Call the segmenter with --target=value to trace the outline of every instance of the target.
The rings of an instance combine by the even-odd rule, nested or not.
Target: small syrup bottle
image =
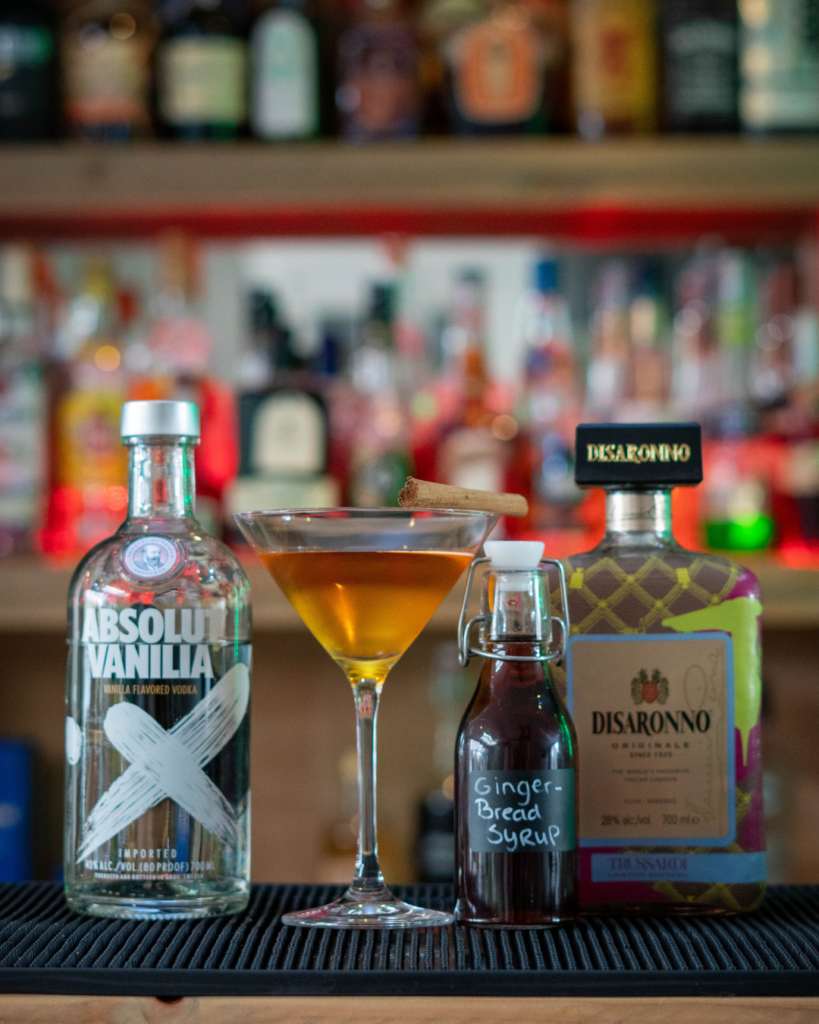
[[[562,593],[566,593],[562,568],[551,560],[542,560],[542,542],[486,542],[487,558],[474,561],[469,580],[480,562],[491,563],[483,581],[481,615],[466,624],[467,589],[459,632],[463,664],[472,652],[485,658],[477,689],[463,717],[457,737],[455,782],[457,921],[474,926],[522,928],[560,925],[578,915],[575,776],[576,735],[570,715],[553,685],[547,663],[562,656],[562,650],[550,651],[552,636],[548,577],[542,561],[559,566]],[[480,622],[480,647],[469,648],[470,626]],[[562,648],[568,634],[568,623],[560,619]]]

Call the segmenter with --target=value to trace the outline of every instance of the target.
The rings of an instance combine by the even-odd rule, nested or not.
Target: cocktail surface
[[[313,634],[348,675],[353,686],[362,677],[382,682],[388,672],[421,631],[471,561],[470,553],[442,551],[299,551],[266,553],[260,556],[272,576]]]

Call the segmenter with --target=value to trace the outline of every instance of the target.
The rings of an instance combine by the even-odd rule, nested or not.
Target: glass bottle
[[[657,98],[656,10],[653,0],[575,0],[571,7],[574,54],[573,61],[573,80],[578,131],[586,139],[597,139],[607,134],[651,132],[656,126]]]
[[[452,131],[457,134],[513,134],[545,132],[553,127],[560,74],[567,54],[568,6],[561,0],[524,3],[496,0],[455,6],[444,0],[432,0],[427,4],[422,20],[426,34],[436,39],[445,75],[446,102]]]
[[[329,434],[328,407],[317,376],[310,371],[294,350],[291,331],[281,323],[275,297],[268,291],[256,290],[249,295],[251,329],[257,356],[255,371],[238,398],[241,458],[238,478],[231,487],[228,501],[231,512],[251,508],[328,507],[338,504],[338,488],[334,479],[328,475]]]
[[[740,115],[742,128],[755,132],[783,132],[816,131],[819,126],[819,23],[814,0],[740,0]]]
[[[51,11],[41,0],[7,0],[0,10],[0,141],[17,141],[52,138],[55,134],[57,117],[55,28]]]
[[[222,525],[221,505],[225,489],[236,476],[239,462],[239,431],[234,391],[230,384],[210,371],[209,364],[213,344],[210,331],[201,314],[201,254],[196,239],[182,231],[170,230],[160,236],[158,247],[158,286],[153,319],[148,332],[146,366],[138,386],[131,385],[130,397],[187,400],[195,401],[202,412],[202,434],[196,454],[198,521],[211,533],[218,534]]]
[[[356,421],[352,433],[350,457],[350,500],[358,507],[384,507],[396,504],[398,494],[412,470],[408,410],[399,386],[394,334],[396,291],[394,284],[384,282],[373,285],[369,315],[365,325],[363,342],[353,354],[352,377],[357,399]]]
[[[421,107],[417,42],[412,24],[406,19],[399,0],[353,0],[352,23],[340,35],[338,45],[338,85],[336,100],[341,117],[342,135],[355,141],[415,137],[420,131]]]
[[[735,131],[738,125],[738,18],[736,0],[666,0],[660,6],[664,77],[664,125],[671,131],[690,132]]]
[[[227,140],[235,138],[247,119],[246,42],[244,37],[246,14],[244,0],[163,0],[163,35],[157,50],[157,102],[160,119],[167,134],[180,139],[193,140]]]
[[[110,534],[117,527],[127,506],[127,461],[118,434],[120,412],[126,389],[114,288],[110,267],[105,261],[95,257],[87,262],[83,284],[71,302],[67,317],[57,333],[57,365],[52,369],[50,393],[51,467],[44,542],[47,553],[62,557],[84,552]]]
[[[649,422],[663,418],[667,407],[670,381],[670,358],[667,327],[668,318],[662,288],[662,266],[657,258],[646,257],[637,261],[633,269],[633,282],[629,308],[629,326],[630,344],[626,399],[622,407],[622,418]]]
[[[518,456],[514,461],[521,485],[529,500],[529,514],[522,522],[523,529],[531,536],[545,530],[553,531],[564,530],[575,542],[579,528],[578,507],[582,495],[573,480],[573,455],[574,433],[581,414],[582,396],[569,307],[559,287],[559,268],[555,258],[543,258],[535,265],[535,286],[525,299],[522,312],[522,331],[526,347],[523,401],[520,416],[523,428],[515,440]]]
[[[158,32],[158,23],[151,7],[140,0],[89,0],[76,8],[64,21],[62,31],[62,62],[65,117],[69,131],[76,136],[96,141],[121,141],[149,134],[151,130],[150,101],[151,63]]]
[[[590,328],[591,340],[591,352],[587,368],[587,407],[594,417],[602,419],[614,418],[626,399],[630,351],[629,322],[629,266],[623,259],[607,260],[601,267],[595,281],[594,307],[592,311]]]
[[[481,643],[477,650],[485,659],[477,689],[464,715],[456,741],[456,918],[463,924],[513,928],[553,926],[573,919],[578,913],[575,776],[576,738],[570,715],[552,683],[547,661],[552,637],[548,576],[541,564],[543,542],[487,542],[485,548],[491,564],[482,584]],[[468,633],[461,636],[462,651],[469,643]]]
[[[563,560],[568,581],[571,634],[565,671],[557,669],[576,725],[581,772],[579,794],[580,896],[584,911],[704,913],[751,911],[764,896],[766,875],[763,827],[761,746],[760,589],[754,573],[724,558],[682,548],[672,534],[671,487],[697,484],[702,478],[700,427],[696,424],[580,425],[577,434],[576,482],[606,488],[606,535],[595,549]]]
[[[443,433],[437,454],[436,475],[443,482],[465,488],[492,491],[503,491],[510,450],[509,442],[517,430],[517,425],[511,416],[501,414],[490,408],[488,402],[490,383],[485,361],[485,326],[487,297],[486,276],[481,269],[468,267],[459,272],[455,285],[450,325],[447,330],[446,345],[449,359],[457,375],[457,386],[460,392],[460,408],[455,419]]]
[[[310,14],[308,0],[279,0],[259,15],[252,29],[250,40],[251,79],[250,117],[252,131],[257,138],[270,140],[310,138],[318,135],[320,127],[320,96],[319,79],[320,69],[319,36]]]
[[[0,557],[31,549],[46,476],[46,433],[47,409],[43,362],[47,354],[47,323],[42,322],[42,303],[35,279],[35,253],[30,247],[17,243],[0,248]]]
[[[199,435],[198,408],[190,402],[126,402],[122,416],[122,438],[129,451],[129,501],[127,517],[115,534],[96,546],[80,563],[70,584],[66,738],[65,888],[68,904],[74,911],[106,917],[167,919],[210,916],[241,911],[249,900],[249,765],[250,607],[248,582],[240,563],[226,546],[203,532],[195,517],[193,450]]]

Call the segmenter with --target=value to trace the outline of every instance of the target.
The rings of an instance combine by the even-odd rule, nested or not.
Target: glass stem
[[[380,685],[373,679],[362,679],[353,687],[356,705],[359,796],[359,815],[358,848],[355,877],[350,888],[352,894],[369,899],[385,891],[384,880],[378,862],[376,814],[376,724]]]

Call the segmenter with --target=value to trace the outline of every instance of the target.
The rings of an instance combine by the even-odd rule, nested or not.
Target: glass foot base
[[[373,898],[365,899],[347,894],[336,901],[317,908],[282,915],[282,922],[286,925],[348,929],[376,928],[381,929],[444,927],[454,922],[453,914],[414,906],[397,899],[388,891]]]

